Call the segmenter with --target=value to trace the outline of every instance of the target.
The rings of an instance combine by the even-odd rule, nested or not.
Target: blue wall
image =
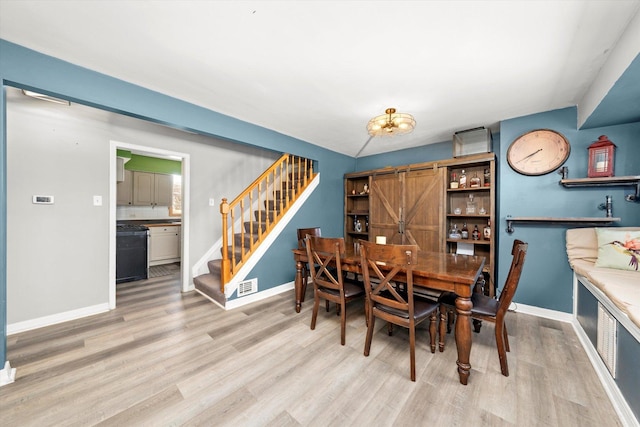
[[[174,98],[95,72],[74,65],[0,39],[0,78],[3,84],[33,90],[106,110],[240,143],[270,149],[277,152],[294,154],[317,160],[321,176],[321,184],[302,210],[251,273],[260,276],[261,289],[292,281],[295,275],[290,249],[297,247],[295,228],[305,226],[321,226],[325,235],[341,235],[343,216],[343,174],[352,171],[355,163],[353,158],[330,151],[300,140],[202,108]],[[0,264],[0,360],[3,366],[6,359],[6,131],[5,95],[3,90],[0,105],[2,116],[0,127],[1,140],[0,145]]]
[[[573,107],[502,121],[500,130],[501,148],[498,153],[500,168],[498,172],[500,225],[499,266],[498,283],[503,283],[508,272],[511,244],[514,238],[529,242],[529,250],[515,301],[538,307],[567,312],[572,311],[572,273],[567,260],[565,245],[565,230],[576,226],[541,224],[531,225],[515,224],[515,232],[511,235],[506,234],[505,216],[581,217],[605,217],[604,213],[597,206],[605,201],[605,195],[611,195],[613,202],[613,215],[622,219],[618,226],[640,225],[640,204],[624,201],[624,195],[632,192],[631,187],[581,188],[567,189],[558,184],[561,177],[556,173],[533,177],[518,174],[509,167],[505,156],[511,142],[520,135],[528,131],[540,128],[549,128],[562,133],[571,143],[571,153],[565,164],[569,170],[569,178],[582,178],[587,176],[588,155],[587,147],[602,135],[607,135],[617,146],[615,157],[615,176],[636,175],[640,174],[640,122],[631,124],[581,130],[577,130],[577,110]]]

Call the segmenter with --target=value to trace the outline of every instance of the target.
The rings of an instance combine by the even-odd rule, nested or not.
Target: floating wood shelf
[[[507,232],[510,234],[514,232],[513,223],[544,223],[567,224],[577,224],[580,226],[604,226],[609,225],[614,222],[620,222],[621,218],[607,217],[603,218],[599,217],[514,217],[506,216],[507,226]]]
[[[580,187],[601,187],[624,186],[635,186],[635,194],[630,194],[625,197],[626,201],[640,202],[640,175],[634,176],[613,177],[593,178],[565,179],[560,179],[560,184],[567,188]]]

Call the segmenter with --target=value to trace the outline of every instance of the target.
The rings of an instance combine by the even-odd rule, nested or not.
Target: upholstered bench
[[[640,417],[640,265],[640,227],[618,227],[614,228],[584,228],[566,230],[566,248],[569,262],[574,273],[573,277],[574,301],[573,308],[574,326],[620,417],[631,425],[637,425]]]

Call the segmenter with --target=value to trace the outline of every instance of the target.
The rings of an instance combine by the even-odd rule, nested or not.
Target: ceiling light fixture
[[[64,105],[70,105],[69,101],[54,97],[27,90],[22,90],[22,93],[27,96],[38,99],[46,101]]]
[[[367,126],[368,133],[372,136],[390,136],[406,134],[412,132],[416,124],[414,117],[410,114],[404,113],[396,113],[396,108],[387,108],[385,112],[386,114],[375,117],[370,120]]]

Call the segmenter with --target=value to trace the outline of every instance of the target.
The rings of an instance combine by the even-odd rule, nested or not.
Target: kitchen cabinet
[[[181,253],[181,226],[177,225],[169,226],[149,226],[149,266],[171,263],[180,261]]]
[[[117,183],[117,206],[129,206],[133,204],[133,176],[131,171],[125,169],[123,175],[123,180],[118,182]]]
[[[173,178],[172,175],[133,171],[133,205],[138,206],[172,206]]]

